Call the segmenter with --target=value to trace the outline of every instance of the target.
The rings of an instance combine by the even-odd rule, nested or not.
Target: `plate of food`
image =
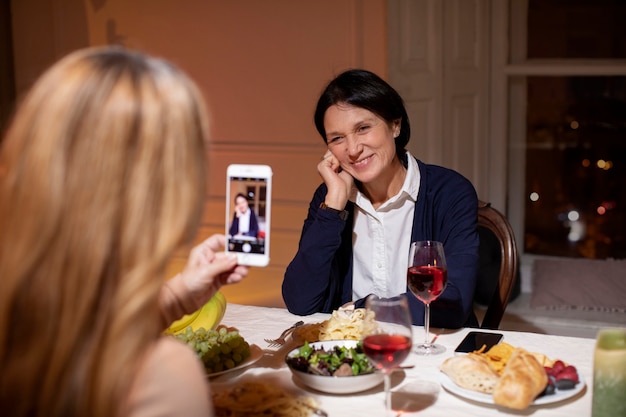
[[[214,329],[206,329],[202,327],[195,330],[191,327],[188,327],[183,331],[172,336],[184,343],[193,349],[202,361],[208,377],[212,377],[243,368],[252,364],[257,361],[263,356],[263,352],[259,346],[255,345],[250,345],[239,333],[237,329],[221,325]]]
[[[459,397],[486,404],[495,404],[493,397],[493,395],[467,389],[463,388],[458,385],[449,377],[445,373],[440,373],[440,382],[444,389]],[[541,395],[533,400],[530,404],[532,406],[551,404],[566,400],[575,396],[581,392],[586,387],[584,378],[580,377],[579,382],[573,389],[564,390],[556,389],[554,393],[550,395]]]
[[[441,374],[440,381],[445,390],[463,398],[483,403],[506,407],[512,409],[522,410],[535,405],[551,404],[572,398],[584,390],[586,384],[573,365],[569,365],[560,360],[551,360],[542,354],[530,352],[518,347],[517,348],[502,342],[486,352],[478,351],[448,358],[440,366]]]
[[[218,376],[227,373],[239,370],[249,366],[253,364],[259,360],[264,354],[262,349],[258,346],[253,344],[254,345],[250,345],[250,355],[245,359],[234,367],[217,371],[209,372],[207,369],[207,376],[210,378]]]
[[[292,339],[302,343],[306,341],[311,342],[337,340],[361,340],[363,337],[363,329],[367,326],[376,326],[372,314],[367,312],[364,308],[342,308],[333,311],[329,319],[318,323],[308,323],[301,326],[294,330],[292,334]]]
[[[315,390],[335,394],[344,394],[360,392],[376,387],[382,383],[384,377],[382,373],[376,372],[373,366],[363,352],[361,342],[354,340],[336,340],[308,343],[294,349],[286,355],[285,361],[289,368],[295,381]]]
[[[318,401],[309,396],[282,386],[278,381],[266,380],[261,380],[244,376],[234,382],[220,383],[212,383],[211,388],[213,405],[215,409],[216,415],[224,416],[228,415],[245,416],[295,416],[326,415],[319,407]]]

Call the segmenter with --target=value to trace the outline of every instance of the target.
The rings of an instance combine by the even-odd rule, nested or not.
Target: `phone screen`
[[[469,353],[480,349],[485,345],[484,351],[488,350],[502,340],[503,335],[498,333],[494,333],[470,331],[454,351],[457,353]]]
[[[264,176],[260,174],[240,172],[236,169],[229,171],[227,184],[229,200],[227,207],[228,222],[227,227],[228,251],[238,253],[241,263],[261,266],[268,262],[269,246],[269,227],[270,211],[269,202],[271,177]]]

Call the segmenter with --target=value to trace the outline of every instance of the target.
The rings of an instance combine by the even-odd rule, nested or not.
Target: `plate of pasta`
[[[282,388],[279,384],[254,380],[242,380],[233,385],[212,384],[212,399],[216,417],[260,417],[275,416],[308,417],[312,415],[327,415],[319,408],[319,404],[312,398],[294,393]]]
[[[341,309],[333,311],[329,319],[319,323],[308,323],[301,326],[293,332],[292,337],[301,342],[309,342],[339,340],[362,340],[363,332],[368,326],[375,326],[372,313],[362,308],[354,309]]]

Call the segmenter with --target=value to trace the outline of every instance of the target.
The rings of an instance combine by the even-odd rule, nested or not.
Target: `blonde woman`
[[[74,52],[57,63],[40,78],[18,109],[0,147],[0,399],[3,416],[212,416],[208,386],[201,363],[190,349],[171,338],[160,336],[167,323],[202,306],[222,285],[238,282],[247,274],[247,268],[237,265],[235,258],[219,252],[225,237],[215,235],[192,250],[186,270],[163,286],[165,264],[175,250],[194,239],[201,216],[205,186],[205,149],[207,122],[202,98],[195,86],[181,71],[164,61],[119,48],[99,48]]]

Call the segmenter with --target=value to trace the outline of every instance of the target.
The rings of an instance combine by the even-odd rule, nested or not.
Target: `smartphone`
[[[272,168],[267,165],[256,165],[232,164],[227,167],[226,194],[226,234],[227,238],[226,251],[237,254],[239,264],[250,266],[265,266],[269,265],[270,243]]]
[[[499,343],[503,336],[502,334],[476,331],[470,331],[457,347],[454,353],[469,353],[480,349],[485,346],[484,350],[485,352],[495,345]]]

